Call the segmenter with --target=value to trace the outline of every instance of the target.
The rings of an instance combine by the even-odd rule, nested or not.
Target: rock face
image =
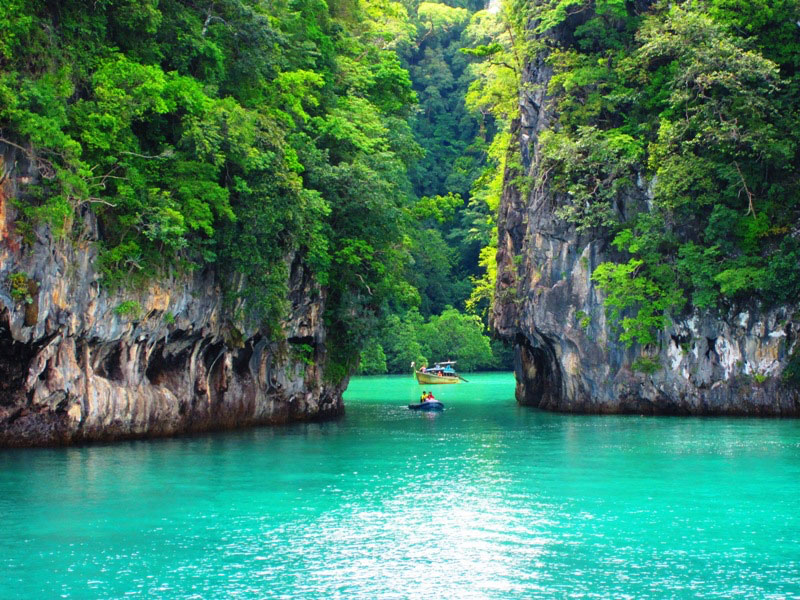
[[[78,240],[54,240],[46,229],[37,230],[33,247],[21,247],[13,225],[16,215],[8,200],[14,196],[19,178],[7,177],[9,169],[3,168],[0,189],[0,234],[4,240],[0,254],[0,447],[66,444],[85,441],[172,435],[181,433],[332,417],[343,413],[341,394],[348,381],[331,384],[324,381],[321,366],[326,361],[325,334],[322,319],[325,297],[298,256],[288,256],[291,313],[284,322],[284,338],[278,342],[259,330],[239,331],[232,323],[237,307],[225,307],[220,287],[211,271],[164,280],[142,292],[123,291],[112,293],[101,287],[95,267],[97,226],[90,210],[82,215],[84,230]],[[6,148],[0,167],[14,164],[14,154]]]
[[[602,294],[590,279],[595,266],[613,257],[608,240],[582,236],[568,223],[554,215],[560,199],[544,187],[522,195],[515,186],[506,183],[499,213],[498,275],[492,321],[495,332],[516,344],[517,399],[521,403],[555,411],[602,413],[689,414],[800,416],[800,392],[781,377],[793,353],[798,353],[800,326],[800,305],[783,306],[764,311],[755,306],[733,310],[727,316],[704,311],[686,315],[660,333],[660,343],[654,348],[625,347],[619,341],[604,311]],[[538,134],[553,125],[556,116],[549,110],[545,91],[552,72],[544,62],[532,62],[523,76],[528,90],[521,100],[521,116],[514,129],[524,170],[532,177],[538,168]],[[640,177],[636,193],[627,199],[622,213],[648,202],[648,184]],[[647,364],[660,366],[649,374]]]

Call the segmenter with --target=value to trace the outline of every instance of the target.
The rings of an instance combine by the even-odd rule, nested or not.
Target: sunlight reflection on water
[[[0,598],[84,597],[235,598],[691,598],[695,597],[800,598],[800,518],[795,506],[800,493],[800,427],[796,421],[591,417],[548,414],[516,406],[509,374],[470,375],[471,383],[436,391],[447,407],[442,414],[419,414],[405,408],[420,391],[410,378],[357,378],[348,392],[348,415],[341,421],[177,439],[58,450],[0,452],[0,512],[4,517],[4,538],[0,548]]]

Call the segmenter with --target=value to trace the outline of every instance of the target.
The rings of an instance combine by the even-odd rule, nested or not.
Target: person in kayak
[[[420,403],[424,403],[425,402],[427,398],[427,394],[425,390],[423,390],[420,399]]]

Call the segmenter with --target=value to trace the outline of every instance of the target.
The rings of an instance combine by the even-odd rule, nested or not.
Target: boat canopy
[[[455,369],[454,371],[453,366],[457,361],[444,361],[442,362],[437,362],[431,367],[426,368],[424,372],[440,372],[448,374],[455,374]]]

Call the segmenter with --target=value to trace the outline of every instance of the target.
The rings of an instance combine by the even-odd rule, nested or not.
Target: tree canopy
[[[86,210],[96,214],[100,227],[98,267],[105,287],[143,286],[172,272],[210,268],[217,272],[232,307],[242,300],[245,310],[235,317],[278,333],[287,309],[288,257],[299,257],[325,290],[331,378],[353,371],[362,349],[391,315],[419,306],[429,318],[469,296],[469,267],[451,236],[482,158],[480,149],[464,160],[462,156],[478,135],[479,123],[466,112],[459,90],[465,86],[466,63],[456,49],[473,7],[427,2],[418,4],[369,0],[216,0],[198,4],[184,0],[68,0],[61,2],[12,0],[0,7],[0,142],[17,148],[39,172],[14,201],[19,217],[14,230],[24,244],[32,244],[42,223],[58,236],[80,237]],[[433,156],[452,166],[425,189],[417,165]],[[431,146],[423,130],[431,124],[441,134]],[[447,59],[437,74],[435,64],[446,46]],[[462,140],[446,151],[446,137]]]
[[[800,5],[794,1],[775,0],[747,3],[718,0],[691,2],[654,2],[644,11],[633,2],[545,1],[534,4],[531,16],[538,32],[536,52],[554,68],[549,90],[559,123],[540,137],[542,161],[537,185],[546,185],[562,199],[558,214],[589,235],[609,238],[618,255],[595,270],[592,278],[606,293],[606,306],[619,325],[621,341],[649,344],[671,316],[694,307],[723,310],[742,303],[767,305],[796,299],[800,293],[800,245],[797,228],[799,203],[797,95],[800,42],[797,32]],[[619,205],[644,185],[649,202],[631,214],[621,214]]]

